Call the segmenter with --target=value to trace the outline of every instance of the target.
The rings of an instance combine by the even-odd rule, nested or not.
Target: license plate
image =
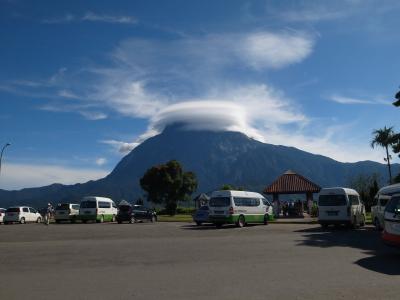
[[[327,215],[330,216],[337,216],[338,214],[338,212],[336,211],[327,211]]]

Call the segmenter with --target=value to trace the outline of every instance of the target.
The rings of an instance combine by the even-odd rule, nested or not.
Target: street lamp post
[[[1,172],[1,168],[3,153],[6,147],[10,146],[11,145],[10,143],[6,143],[2,148],[0,155],[0,174]]]

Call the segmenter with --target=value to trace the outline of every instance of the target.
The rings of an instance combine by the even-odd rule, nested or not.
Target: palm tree
[[[389,182],[391,185],[392,181],[392,177],[390,161],[391,157],[389,154],[389,147],[393,145],[395,141],[395,134],[392,127],[387,128],[386,126],[382,129],[377,129],[373,131],[374,138],[371,142],[371,146],[373,149],[376,145],[385,148],[386,152],[386,158],[383,159],[387,162],[389,173]]]

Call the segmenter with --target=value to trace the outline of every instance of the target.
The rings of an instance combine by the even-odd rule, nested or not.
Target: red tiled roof
[[[304,177],[289,170],[286,172],[265,189],[264,192],[266,194],[272,194],[276,193],[281,194],[306,193],[308,192],[317,193],[321,190],[321,187]]]

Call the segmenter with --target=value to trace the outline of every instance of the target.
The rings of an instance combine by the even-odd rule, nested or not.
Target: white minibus
[[[400,184],[394,184],[382,188],[380,189],[374,198],[374,200],[373,204],[371,208],[371,218],[373,223],[378,230],[382,230],[384,225],[384,214],[386,205],[391,198],[391,196],[395,194],[400,193]]]
[[[341,223],[350,227],[364,226],[366,217],[364,204],[362,202],[358,193],[353,189],[338,187],[332,188],[325,188],[320,191],[318,203],[318,208],[319,212],[318,217],[318,221],[322,227],[326,227],[331,224],[340,225]]]
[[[273,208],[270,202],[259,193],[245,191],[223,190],[221,191],[216,191],[212,193],[209,203],[209,220],[218,227],[220,227],[224,224],[235,224],[239,227],[243,227],[248,223],[262,223],[267,224],[269,220],[273,218]]]
[[[78,219],[85,223],[89,220],[94,220],[99,223],[106,221],[115,222],[118,211],[117,207],[113,200],[104,197],[100,197],[88,196],[90,197],[85,197],[81,200],[79,211],[79,215]]]

